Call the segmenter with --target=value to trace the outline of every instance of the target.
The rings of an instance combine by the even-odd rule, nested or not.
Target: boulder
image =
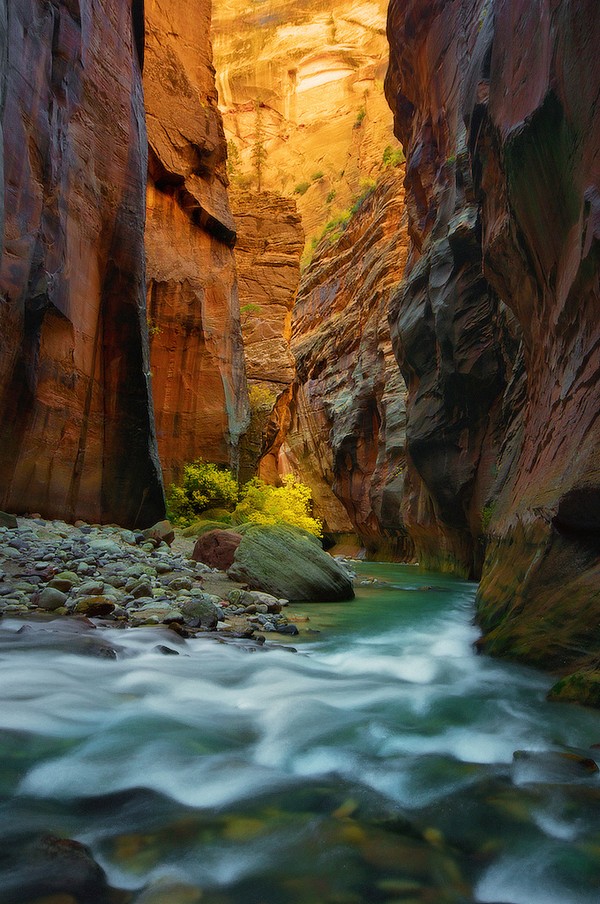
[[[49,587],[47,587],[39,593],[38,606],[43,609],[50,611],[55,610],[64,606],[67,600],[66,594],[57,589]]]
[[[212,601],[216,598],[209,594],[205,594],[201,596],[197,596],[182,603],[178,603],[178,608],[182,612],[185,624],[191,627],[199,627],[211,629],[215,628],[222,614],[220,608]]]
[[[233,565],[236,551],[242,539],[241,534],[234,531],[216,529],[208,532],[197,539],[192,555],[193,559],[214,568],[225,571]]]
[[[175,534],[172,526],[168,520],[165,520],[158,522],[151,527],[142,531],[144,537],[148,540],[153,540],[166,543],[170,546],[173,542],[175,538]]]
[[[18,527],[17,519],[14,515],[10,514],[0,511],[0,527],[5,527],[10,529],[14,529]]]
[[[262,590],[279,598],[284,597],[289,600],[320,601],[339,601],[352,599],[354,595],[351,579],[333,558],[323,551],[317,538],[300,529],[281,525],[251,527],[246,530],[236,551],[234,563],[228,570],[228,575],[231,579],[246,583],[251,589]]]

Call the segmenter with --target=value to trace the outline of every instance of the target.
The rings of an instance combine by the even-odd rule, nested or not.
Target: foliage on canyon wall
[[[268,0],[253,8],[241,0],[215,0],[213,7],[213,31],[219,100],[232,157],[231,180],[237,188],[270,191],[296,199],[308,242],[336,212],[349,206],[351,197],[358,192],[360,180],[376,175],[385,146],[396,143],[382,88],[387,58],[385,31],[386,0],[373,0],[358,4],[350,0],[335,0],[325,6],[317,0],[291,4],[282,0]]]

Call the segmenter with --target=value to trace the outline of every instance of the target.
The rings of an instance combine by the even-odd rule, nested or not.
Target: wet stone
[[[37,602],[39,607],[47,610],[52,611],[64,606],[67,601],[67,595],[56,588],[46,587],[40,594]]]

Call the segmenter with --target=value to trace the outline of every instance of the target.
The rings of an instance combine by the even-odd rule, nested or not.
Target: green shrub
[[[250,406],[252,412],[257,411],[271,411],[275,403],[277,397],[275,392],[267,386],[259,384],[254,384],[249,387],[248,393]]]
[[[350,214],[351,216],[357,213],[367,199],[373,192],[375,190],[376,184],[375,180],[369,179],[363,179],[360,184],[360,194],[354,198],[353,203],[350,209]]]
[[[357,129],[361,127],[363,121],[366,115],[366,110],[364,106],[359,109],[353,128]]]
[[[312,174],[311,179],[313,182],[318,181],[324,177],[324,171],[320,170],[319,170]]]
[[[332,189],[327,195],[326,199],[326,203],[329,204],[335,199],[337,193],[335,189]]]
[[[383,153],[382,162],[387,167],[396,167],[405,161],[405,156],[402,148],[393,148],[392,145],[387,145]]]
[[[295,194],[304,195],[310,187],[310,182],[304,181],[297,184],[293,190]]]
[[[201,513],[213,508],[232,509],[237,502],[239,495],[238,485],[231,473],[215,464],[199,459],[186,465],[183,470],[183,480],[180,486],[172,485],[167,493],[168,517],[175,523],[187,525],[197,519]]]
[[[310,488],[302,484],[292,474],[283,478],[283,485],[279,487],[272,486],[255,477],[243,487],[241,498],[233,514],[232,523],[245,523],[269,525],[276,524],[288,524],[305,530],[317,536],[322,536],[323,524],[317,519],[313,518],[311,514],[312,496]]]
[[[495,502],[491,502],[483,507],[481,515],[481,520],[482,530],[485,535],[488,531],[495,511]]]

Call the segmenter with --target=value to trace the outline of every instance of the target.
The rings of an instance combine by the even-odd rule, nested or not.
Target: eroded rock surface
[[[300,259],[304,238],[301,222],[294,201],[272,193],[233,190],[231,198],[238,237],[235,252],[245,359],[249,386],[251,418],[241,449],[240,476],[243,481],[255,475],[263,444],[263,432],[277,397],[288,389],[295,376],[295,361],[290,347],[292,314],[300,277]]]
[[[239,439],[247,424],[248,404],[234,260],[235,227],[227,196],[226,145],[216,95],[210,38],[210,4],[199,5],[191,0],[160,0],[146,5],[146,46],[144,85],[148,126],[149,158],[146,235],[148,288],[148,315],[157,433],[162,467],[167,485],[180,474],[183,464],[199,457],[218,463],[237,465]]]
[[[600,614],[599,432],[596,421],[600,407],[598,302],[600,141],[597,99],[600,83],[596,52],[600,33],[595,2],[471,0],[451,4],[391,1],[389,16],[391,59],[386,91],[395,114],[396,130],[407,150],[407,190],[412,244],[407,281],[392,306],[392,331],[398,358],[409,385],[408,442],[413,488],[406,510],[411,530],[425,558],[441,537],[456,566],[478,572],[477,534],[490,533],[479,597],[479,613],[487,648],[560,669],[592,666],[600,654],[596,624]]]
[[[0,444],[0,504],[12,511],[38,511],[60,517],[118,521],[123,524],[150,524],[163,516],[164,504],[153,423],[145,317],[143,232],[146,170],[146,144],[140,64],[143,47],[143,8],[140,2],[41,0],[25,0],[10,5],[4,120],[4,169],[5,235],[0,277],[0,418],[4,430]]]
[[[377,176],[385,146],[396,143],[382,88],[388,53],[385,35],[386,0],[373,0],[358,3],[353,0],[335,0],[325,6],[316,0],[293,4],[280,0],[268,0],[258,6],[250,6],[243,0],[215,0],[213,7],[213,30],[219,101],[231,150],[230,165],[233,182],[294,197],[297,201],[307,239],[319,234],[324,224],[337,211],[349,207],[363,179]],[[261,151],[259,187],[257,155]]]
[[[386,315],[390,292],[401,276],[407,249],[405,221],[401,168],[391,169],[342,232],[323,239],[302,279],[294,312],[292,347],[297,365],[297,376],[290,392],[279,400],[271,427],[271,446],[261,462],[261,473],[269,479],[276,472],[296,471],[312,488],[316,514],[324,520],[326,530],[335,533],[356,532],[372,554],[406,556],[412,551],[399,514],[404,482],[405,386],[394,359]]]

